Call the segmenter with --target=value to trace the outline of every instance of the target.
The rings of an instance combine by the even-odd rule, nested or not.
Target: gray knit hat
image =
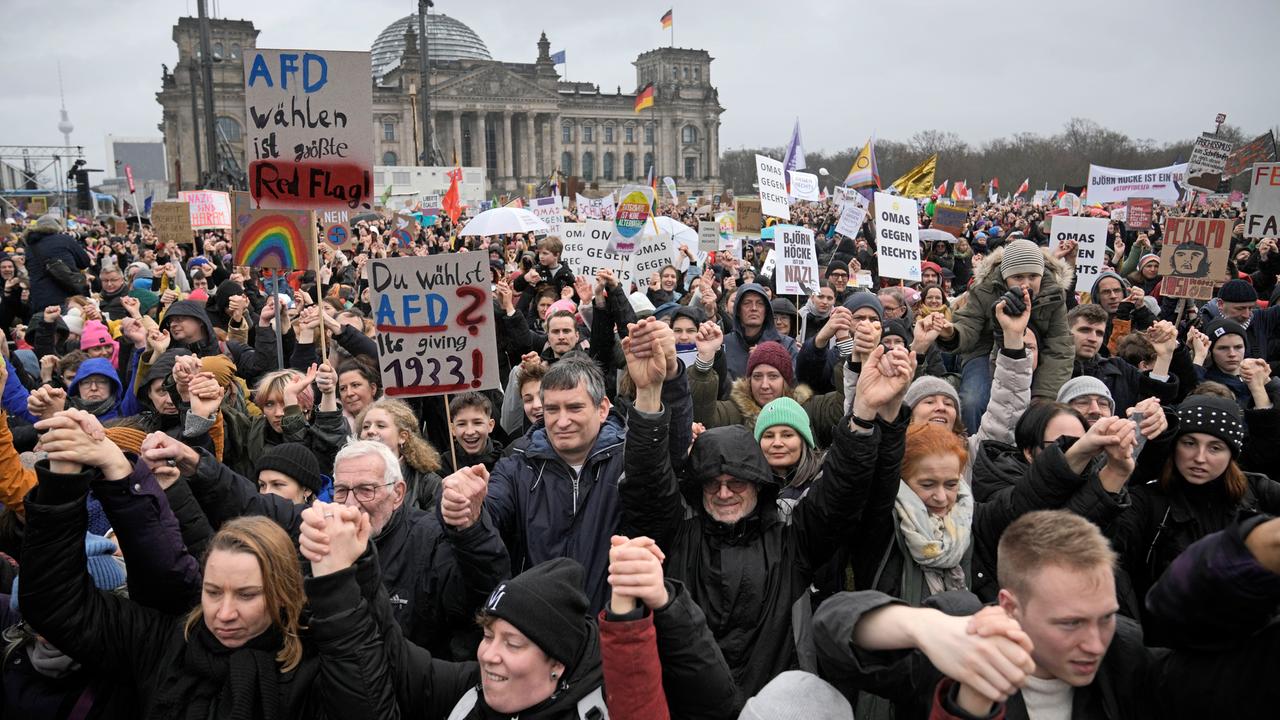
[[[913,408],[920,401],[927,397],[938,395],[945,395],[953,401],[958,411],[960,407],[960,400],[957,392],[953,386],[945,380],[936,376],[924,375],[913,381],[905,395],[903,402],[909,408]]]
[[[1108,387],[1098,378],[1091,376],[1080,376],[1071,379],[1062,385],[1057,396],[1057,402],[1068,404],[1073,400],[1082,396],[1095,395],[1105,397],[1113,412],[1115,407],[1115,402]]]
[[[1045,263],[1044,257],[1039,246],[1029,240],[1019,239],[1005,244],[1000,266],[1001,278],[1006,279],[1012,276],[1024,273],[1044,275]]]
[[[762,688],[759,694],[747,700],[739,716],[739,720],[854,720],[853,709],[847,699],[832,685],[815,675],[801,671],[794,670],[781,673]]]

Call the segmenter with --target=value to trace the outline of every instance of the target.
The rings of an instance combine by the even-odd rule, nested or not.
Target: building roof
[[[492,58],[485,44],[473,30],[459,20],[444,14],[428,13],[427,20],[428,54],[430,61],[471,59],[488,60]],[[379,79],[398,66],[405,48],[405,36],[406,30],[417,36],[418,18],[417,13],[401,18],[388,26],[378,35],[371,48],[372,77]]]

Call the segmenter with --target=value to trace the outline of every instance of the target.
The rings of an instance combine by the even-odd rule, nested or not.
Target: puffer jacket
[[[882,442],[900,442],[906,426],[905,416],[893,424],[878,422],[870,434],[855,435],[844,420],[834,431],[835,440],[824,461],[823,476],[795,506],[789,523],[781,520],[775,500],[779,489],[751,434],[740,426],[712,429],[698,437],[681,483],[669,462],[669,411],[654,415],[631,410],[626,451],[627,478],[622,486],[624,532],[653,538],[666,554],[666,576],[684,582],[702,610],[744,696],[755,695],[772,677],[794,665],[796,649],[791,627],[792,605],[804,597],[817,571],[841,547],[854,542],[876,473],[876,454]],[[756,483],[759,493],[755,510],[731,526],[713,520],[703,508],[701,479],[724,473]]]
[[[101,475],[93,468],[74,474],[54,474],[43,460],[37,467],[41,482],[28,497],[24,554],[27,561],[18,590],[25,619],[55,647],[137,693],[137,707],[132,717],[154,717],[166,689],[185,681],[193,654],[190,646],[203,640],[186,637],[183,618],[166,615],[118,596],[96,591],[86,569],[83,547],[86,524],[85,499],[88,482]],[[309,615],[303,618],[304,653],[300,666],[277,677],[275,698],[251,697],[252,706],[274,705],[282,717],[375,718],[395,716],[394,690],[388,678],[366,676],[363,669],[379,662],[383,653],[374,621],[358,611],[363,605],[354,567],[327,576],[305,580]],[[207,633],[201,623],[194,634]]]
[[[492,470],[485,507],[502,536],[511,557],[511,569],[515,574],[550,559],[568,556],[584,566],[587,586],[583,589],[591,603],[591,613],[598,613],[608,600],[607,567],[611,535],[617,533],[623,510],[618,486],[624,479],[624,454],[627,432],[622,414],[614,408],[607,417],[580,472],[575,472],[555,451],[541,422],[526,436],[527,442],[514,445],[509,456],[501,459]],[[662,401],[676,419],[670,424],[670,455],[664,455],[668,464],[681,466],[691,439],[692,409],[684,368],[676,377],[663,384]]]
[[[734,379],[745,376],[747,363],[751,350],[761,342],[773,340],[780,343],[791,354],[793,362],[799,351],[799,347],[794,338],[780,334],[774,326],[774,312],[770,299],[762,286],[755,283],[747,283],[740,286],[737,294],[738,302],[748,293],[758,294],[765,304],[765,318],[760,333],[756,336],[748,337],[735,307],[732,327],[725,334],[723,349],[729,375]]]
[[[1058,389],[1071,377],[1074,345],[1066,319],[1071,268],[1042,248],[1045,259],[1045,268],[1040,291],[1032,299],[1031,322],[1043,340],[1040,350],[1040,361],[1032,385],[1032,396],[1055,399]],[[939,338],[938,345],[942,350],[960,353],[962,361],[989,356],[999,341],[999,325],[994,316],[995,304],[1008,289],[1001,277],[999,268],[1004,248],[999,248],[988,255],[974,273],[974,283],[969,291],[965,305],[953,317],[955,333],[951,340]]]
[[[57,283],[48,268],[51,263],[60,260],[72,272],[88,269],[92,264],[83,244],[67,233],[42,229],[32,229],[24,236],[27,247],[26,266],[30,283],[29,304],[35,314],[50,306],[62,306],[72,294]]]

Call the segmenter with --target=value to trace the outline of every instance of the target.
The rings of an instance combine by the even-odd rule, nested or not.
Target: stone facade
[[[556,169],[606,191],[646,177],[649,163],[656,159],[657,175],[675,177],[679,191],[692,195],[718,193],[724,188],[719,175],[719,115],[724,111],[710,82],[711,56],[704,50],[661,48],[642,53],[634,63],[638,88],[655,83],[655,107],[638,113],[633,110],[635,93],[605,93],[591,83],[562,81],[550,59],[550,43],[544,33],[537,43],[537,59],[532,64],[473,59],[431,59],[430,86],[434,145],[443,164],[486,167],[490,193],[522,193],[546,180]],[[371,131],[376,165],[413,165],[421,142],[416,127],[415,94],[421,86],[418,47],[414,33],[407,33],[400,62],[374,79]],[[192,129],[192,62],[198,62],[198,26],[195,18],[180,18],[172,33],[180,55],[174,71],[165,70],[157,99],[163,108],[162,130],[175,186],[180,175],[183,189],[194,187],[197,175]],[[245,121],[243,53],[256,46],[257,31],[249,21],[212,20],[214,92],[220,135],[242,169],[247,166],[242,138]],[[203,99],[197,85],[197,107]],[[195,112],[203,125],[202,108]]]

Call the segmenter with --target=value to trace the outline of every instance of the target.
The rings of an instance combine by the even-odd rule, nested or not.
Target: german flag
[[[661,25],[663,29],[671,29],[673,24],[673,9],[669,9],[660,19]]]
[[[634,103],[634,108],[635,112],[639,112],[654,105],[654,88],[653,83],[649,83],[637,94]]]

